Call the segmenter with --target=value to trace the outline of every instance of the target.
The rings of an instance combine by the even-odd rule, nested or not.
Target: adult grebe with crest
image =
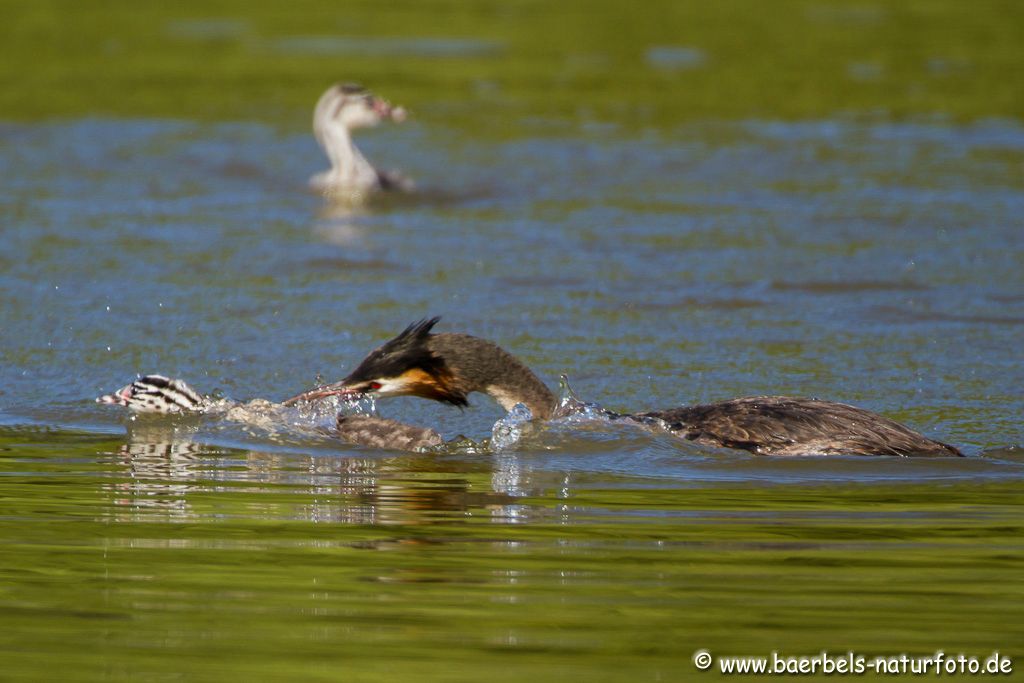
[[[610,417],[666,430],[676,436],[699,444],[740,449],[761,455],[852,455],[961,456],[957,448],[928,438],[892,420],[862,408],[824,400],[781,396],[756,396],[728,400],[715,403],[628,414],[607,413]],[[372,352],[343,380],[307,391],[284,402],[289,405],[336,395],[350,399],[365,396],[381,397],[411,395],[464,407],[471,392],[490,394],[506,411],[523,403],[537,421],[551,419],[558,403],[550,389],[521,361],[491,341],[460,333],[431,333],[439,318],[416,322]]]
[[[406,111],[401,107],[396,107],[357,84],[336,84],[327,89],[320,98],[314,110],[313,127],[315,137],[330,161],[331,168],[312,177],[310,183],[312,187],[330,197],[347,198],[356,202],[375,192],[392,190],[409,191],[415,186],[412,181],[397,172],[377,170],[354,144],[352,132],[358,129],[377,126],[382,121],[405,121]]]

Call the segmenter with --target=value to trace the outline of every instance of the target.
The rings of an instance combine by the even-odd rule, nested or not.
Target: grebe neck
[[[350,131],[342,126],[333,126],[328,129],[318,131],[317,137],[331,163],[331,169],[316,178],[319,185],[357,188],[367,188],[376,186],[379,182],[378,173],[354,143]]]
[[[521,403],[530,409],[534,419],[546,420],[550,418],[557,403],[556,397],[544,383],[524,364],[517,358],[492,342],[465,334],[443,333],[430,336],[429,347],[444,359],[453,376],[452,381],[463,393],[478,392],[485,393],[495,399],[503,409],[508,410]]]

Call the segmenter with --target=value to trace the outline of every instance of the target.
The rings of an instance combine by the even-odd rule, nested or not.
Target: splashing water
[[[452,455],[457,454],[470,455],[468,454],[484,455],[492,453],[491,442],[490,438],[484,438],[479,440],[475,440],[464,435],[459,435],[447,441],[442,445],[431,449],[432,452]]]
[[[552,414],[552,420],[568,422],[593,421],[591,420],[607,421],[622,417],[618,414],[605,408],[594,402],[587,402],[580,400],[570,385],[567,375],[563,374],[559,377],[560,397],[558,403]]]
[[[533,419],[533,414],[524,404],[518,403],[506,415],[495,423],[492,429],[491,448],[496,451],[503,450],[511,447],[521,440],[526,427]]]
[[[365,415],[378,416],[378,411],[375,397],[371,394],[365,394],[360,396],[342,401],[336,409],[337,412],[344,412],[347,414],[361,414]]]
[[[560,397],[558,403],[552,413],[551,422],[562,424],[575,424],[593,421],[607,423],[626,417],[604,408],[597,403],[584,401],[579,398],[571,387],[567,375],[560,375]],[[517,404],[502,418],[493,425],[490,447],[493,452],[505,450],[519,443],[528,431],[533,418],[532,412],[523,404]]]
[[[223,398],[215,404],[214,409],[206,411],[226,421],[242,425],[248,430],[254,428],[270,436],[275,436],[288,433],[298,436],[305,434],[322,435],[324,430],[332,430],[339,413],[352,414],[377,415],[376,403],[372,397],[343,400],[336,396],[330,396],[319,400],[288,406],[265,399],[259,398],[239,403]]]

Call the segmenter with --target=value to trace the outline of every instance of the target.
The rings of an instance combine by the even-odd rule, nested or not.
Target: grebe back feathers
[[[367,415],[352,415],[338,414],[336,436],[349,443],[385,449],[408,451],[421,451],[442,445],[444,441],[440,434],[432,429],[419,427],[388,419]]]
[[[849,454],[962,456],[957,448],[930,439],[888,418],[858,407],[829,401],[781,396],[760,396],[733,399],[716,403],[634,414],[630,416],[641,421],[656,420],[675,435],[702,444],[740,449],[763,455]]]

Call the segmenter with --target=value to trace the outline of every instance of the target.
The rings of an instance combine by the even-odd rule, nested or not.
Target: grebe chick
[[[218,406],[225,409],[224,415],[227,419],[240,422],[255,423],[262,413],[250,409],[257,406],[264,409],[274,406],[271,402],[260,399],[228,407],[230,402],[219,403],[201,395],[183,381],[156,374],[143,376],[113,393],[97,397],[96,403],[124,406],[132,412],[168,415],[204,414]],[[392,450],[422,451],[444,444],[443,438],[436,431],[369,415],[347,415],[342,413],[337,416],[334,435],[348,443]]]
[[[100,396],[95,401],[99,403],[123,406],[136,413],[181,414],[205,412],[213,405],[213,401],[199,394],[183,381],[153,374],[141,377],[111,394]]]
[[[774,396],[741,398],[713,404],[618,416],[614,417],[664,429],[679,437],[702,444],[746,450],[760,455],[962,455],[958,449],[925,437],[889,419],[860,408],[822,400]],[[434,318],[409,325],[401,334],[370,353],[351,374],[339,382],[322,386],[289,399],[288,404],[336,395],[352,398],[365,395],[386,396],[414,395],[459,406],[467,406],[467,395],[474,391],[489,394],[507,411],[520,402],[529,408],[535,420],[551,419],[557,400],[545,384],[519,360],[490,341],[462,334],[430,332],[440,318]]]
[[[407,115],[403,107],[394,107],[384,99],[375,96],[360,86],[352,84],[338,84],[330,87],[320,98],[314,110],[313,128],[316,139],[330,160],[331,168],[312,177],[310,183],[313,188],[327,194],[341,194],[357,199],[378,190],[398,190],[407,191],[413,189],[413,183],[399,173],[377,171],[353,143],[351,132],[357,129],[376,126],[383,120],[402,122]]]
[[[384,449],[408,451],[423,451],[442,445],[444,440],[439,433],[431,429],[410,425],[393,420],[366,415],[351,415],[339,414],[337,418],[337,436],[348,443]]]

